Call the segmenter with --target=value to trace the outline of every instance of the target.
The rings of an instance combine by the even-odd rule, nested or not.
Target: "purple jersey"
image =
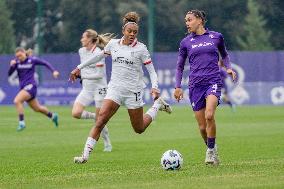
[[[228,75],[227,74],[226,70],[225,70],[222,68],[220,68],[220,73],[222,84],[225,85],[225,81]]]
[[[176,70],[176,87],[181,88],[181,81],[186,59],[188,56],[190,68],[189,75],[189,87],[192,88],[195,86],[203,85],[218,84],[222,84],[221,79],[218,63],[219,57],[219,52],[223,60],[224,59],[228,59],[228,54],[225,47],[223,38],[222,34],[217,32],[207,30],[203,35],[197,35],[194,33],[190,34],[182,40],[180,44],[179,53]]]
[[[36,65],[43,65],[47,67],[51,72],[55,71],[51,64],[44,60],[40,59],[36,57],[28,57],[22,62],[20,62],[17,58],[16,60],[16,64],[12,65],[9,70],[8,74],[9,76],[16,70],[17,70],[20,84],[20,88],[22,89],[26,86],[30,84],[37,86],[34,78],[35,68]]]

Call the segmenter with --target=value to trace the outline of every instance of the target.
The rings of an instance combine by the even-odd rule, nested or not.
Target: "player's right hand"
[[[77,68],[76,68],[70,73],[69,80],[69,81],[73,82],[77,79],[80,74],[80,70]]]
[[[183,90],[180,88],[175,88],[174,95],[175,98],[178,102],[183,99]]]
[[[10,61],[10,66],[14,66],[12,65],[16,64],[16,60],[14,59]]]

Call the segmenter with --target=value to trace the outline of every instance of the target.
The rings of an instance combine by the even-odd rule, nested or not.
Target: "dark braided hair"
[[[196,18],[200,18],[202,21],[203,25],[205,25],[206,21],[207,21],[205,12],[200,10],[194,9],[196,10],[191,10],[186,13],[189,14],[193,14]]]

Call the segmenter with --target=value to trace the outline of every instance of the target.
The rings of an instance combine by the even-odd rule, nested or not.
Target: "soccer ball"
[[[183,159],[181,154],[176,150],[168,150],[162,155],[161,160],[161,164],[163,169],[168,170],[176,170],[180,169],[183,163]]]

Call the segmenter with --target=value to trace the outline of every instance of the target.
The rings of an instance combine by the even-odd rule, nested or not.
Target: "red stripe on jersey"
[[[96,67],[104,67],[104,64],[96,64]]]
[[[136,46],[137,42],[137,40],[133,43],[132,47]]]
[[[92,47],[91,52],[93,53],[94,52],[96,48],[96,44]]]
[[[150,60],[146,62],[144,62],[144,66],[145,65],[152,63],[152,61]]]

